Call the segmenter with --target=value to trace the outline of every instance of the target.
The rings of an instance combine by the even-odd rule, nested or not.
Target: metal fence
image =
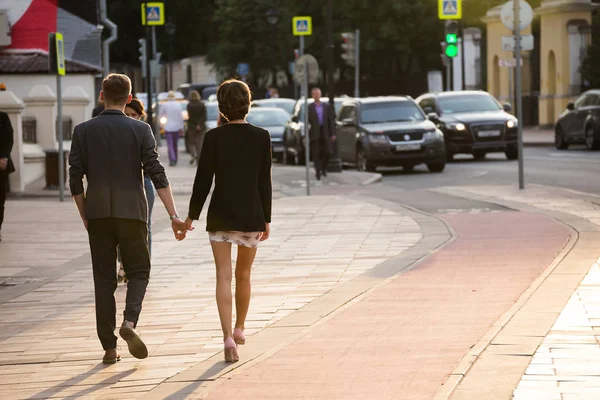
[[[37,143],[37,122],[35,117],[27,116],[22,117],[23,143]]]
[[[64,141],[68,141],[72,140],[72,134],[73,126],[72,119],[69,117],[63,117],[62,123],[63,131],[63,139]],[[56,125],[56,138],[57,142],[59,140],[58,136],[59,122],[57,118]]]

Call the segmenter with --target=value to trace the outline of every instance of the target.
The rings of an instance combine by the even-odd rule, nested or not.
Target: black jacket
[[[135,120],[116,110],[106,110],[97,117],[75,126],[69,159],[70,169],[70,184],[72,195],[84,194],[83,178],[86,177],[88,184],[86,193],[85,214],[87,219],[116,218],[135,219],[146,222],[148,211],[147,201],[145,193],[142,172],[148,173],[157,189],[167,187],[169,183],[163,167],[158,159],[155,139],[148,124]]]
[[[8,164],[7,168],[4,172],[10,173],[15,172],[15,168],[10,156],[13,146],[14,138],[14,134],[12,126],[8,114],[4,112],[0,112],[0,158],[8,158]]]
[[[335,124],[334,120],[335,118],[328,103],[321,102],[323,109],[323,124],[320,125],[315,103],[313,102],[308,107],[308,120],[310,128],[310,141],[317,141],[322,134],[329,152],[332,150],[331,141],[331,136],[335,136]]]
[[[198,220],[215,177],[215,187],[209,207],[207,221],[207,231],[224,231],[261,232],[265,230],[265,223],[271,223],[272,190],[271,171],[271,142],[269,132],[249,124],[233,124],[229,123],[208,131],[204,140],[193,188],[188,216],[194,220]]]

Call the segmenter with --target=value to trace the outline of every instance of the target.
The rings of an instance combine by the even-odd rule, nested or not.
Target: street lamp
[[[176,26],[171,19],[165,24],[165,30],[169,38],[169,90],[173,90],[173,64],[172,66],[173,58],[173,51],[174,35],[176,31]]]
[[[277,50],[277,42],[276,27],[279,21],[279,15],[280,13],[278,9],[269,9],[266,14],[267,22],[271,25],[273,32],[272,31],[273,47],[273,51],[274,55],[272,84],[276,85],[277,77],[277,68],[276,64],[277,56],[276,58]]]

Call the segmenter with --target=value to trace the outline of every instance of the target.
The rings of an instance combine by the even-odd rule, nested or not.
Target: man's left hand
[[[336,141],[336,136],[334,135],[335,136],[331,136],[331,141],[334,142]]]
[[[184,221],[179,218],[174,218],[172,221],[172,227],[175,237],[178,241],[180,241],[186,238],[187,231],[186,224]]]
[[[7,169],[8,163],[8,159],[4,158],[0,159],[0,171],[3,171]]]

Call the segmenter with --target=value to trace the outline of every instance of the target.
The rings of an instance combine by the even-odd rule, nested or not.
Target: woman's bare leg
[[[225,339],[232,337],[232,293],[231,289],[232,277],[231,248],[231,243],[211,243],[211,245],[216,266],[216,276],[217,280],[216,289],[216,300],[223,333]]]
[[[236,282],[236,291],[235,295],[236,303],[236,318],[235,329],[244,329],[245,322],[248,312],[251,294],[251,285],[250,280],[252,264],[253,264],[257,250],[256,248],[251,248],[240,246],[238,246],[238,254],[236,262],[236,268],[235,272]]]

